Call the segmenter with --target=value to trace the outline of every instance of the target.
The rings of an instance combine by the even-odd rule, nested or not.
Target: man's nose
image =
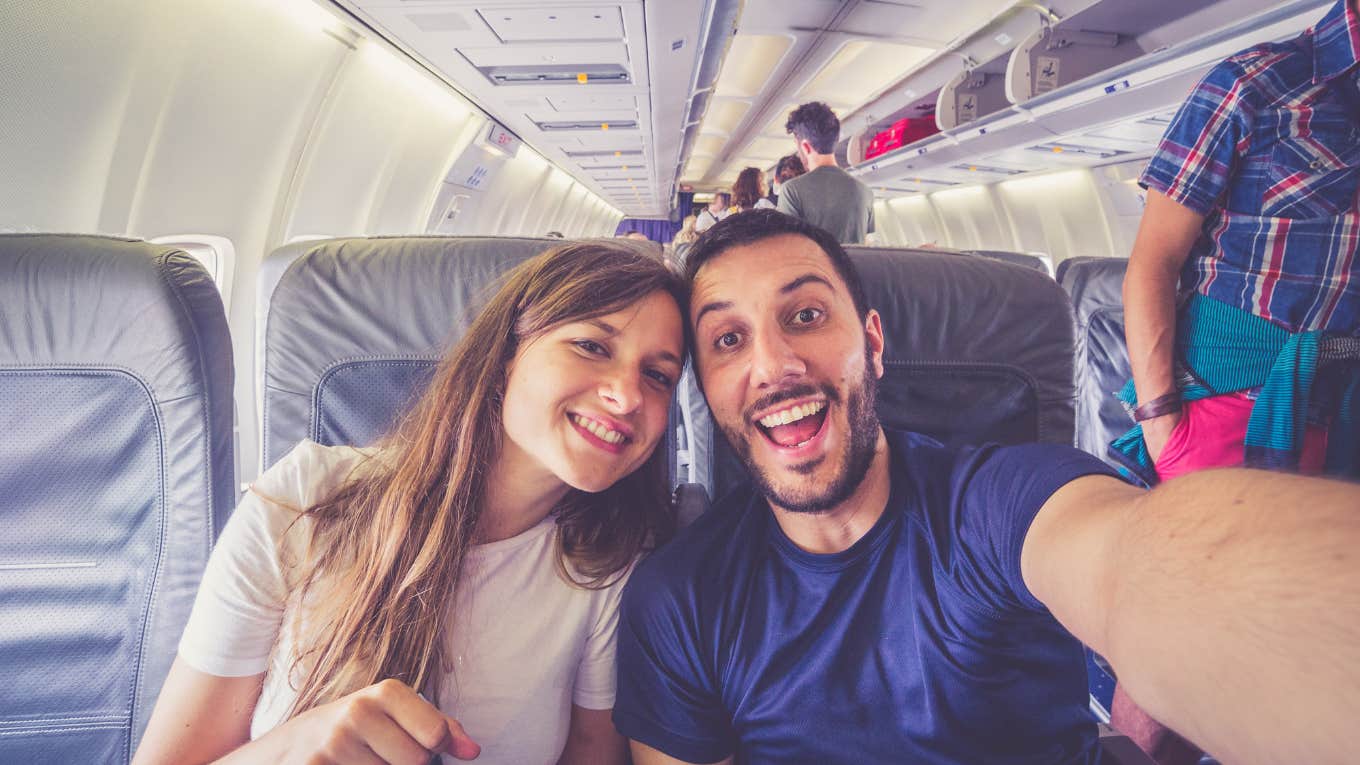
[[[806,373],[806,365],[794,347],[781,332],[766,332],[752,338],[753,347],[751,384],[755,387],[765,387],[778,384],[788,379],[800,377]]]

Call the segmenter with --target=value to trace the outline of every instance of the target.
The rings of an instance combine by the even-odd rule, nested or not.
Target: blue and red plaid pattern
[[[1292,332],[1312,330],[1360,337],[1360,65],[1360,19],[1348,0],[1340,0],[1316,26],[1290,41],[1255,46],[1218,64],[1200,82],[1175,117],[1141,181],[1207,218],[1182,272],[1182,286],[1272,321]]]

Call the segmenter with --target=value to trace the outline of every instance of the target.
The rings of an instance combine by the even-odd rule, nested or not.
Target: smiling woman
[[[488,762],[622,762],[623,742],[607,720],[614,696],[614,635],[619,594],[637,556],[672,533],[663,457],[657,450],[684,355],[678,281],[661,262],[618,243],[578,243],[544,253],[514,271],[439,368],[426,392],[398,428],[371,451],[304,442],[260,478],[232,517],[214,552],[176,660],[138,753],[137,762],[201,762],[231,753],[231,762],[276,762],[282,752],[313,751],[324,761],[347,761],[343,752],[376,752],[386,761],[412,761],[438,751]]]

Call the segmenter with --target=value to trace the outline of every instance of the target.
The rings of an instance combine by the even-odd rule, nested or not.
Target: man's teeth
[[[826,406],[825,402],[810,402],[771,414],[759,419],[759,423],[763,426],[769,428],[794,422],[813,415],[823,410]]]
[[[573,419],[576,424],[584,428],[605,442],[612,444],[616,444],[621,442],[626,438],[623,434],[608,428],[596,421],[588,419],[578,415],[573,415]]]

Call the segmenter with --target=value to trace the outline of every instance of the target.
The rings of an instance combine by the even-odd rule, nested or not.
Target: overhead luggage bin
[[[1110,32],[1067,30],[1057,27],[1045,26],[1038,30],[1012,52],[1004,80],[1005,95],[1011,103],[1020,103],[1096,74],[1140,56],[1145,52],[1133,37]]]

